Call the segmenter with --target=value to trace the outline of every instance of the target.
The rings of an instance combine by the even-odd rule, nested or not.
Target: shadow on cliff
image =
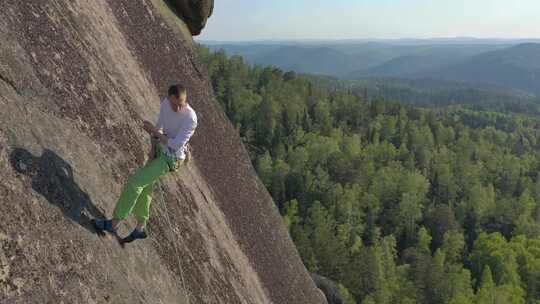
[[[71,165],[54,152],[50,150],[45,149],[41,156],[37,157],[26,150],[21,148],[15,148],[10,155],[10,163],[17,172],[32,177],[32,189],[39,193],[51,204],[62,210],[63,214],[72,221],[80,225],[91,232],[96,233],[90,222],[91,218],[100,218],[104,217],[104,213],[93,204],[88,194],[81,189],[74,180],[73,175],[73,171]]]

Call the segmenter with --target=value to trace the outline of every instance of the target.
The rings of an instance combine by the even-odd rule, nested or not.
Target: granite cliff
[[[257,177],[239,137],[214,100],[207,74],[194,52],[192,35],[201,29],[202,20],[181,21],[182,6],[176,6],[176,14],[161,0],[121,0],[73,1],[59,0],[25,1],[5,0],[0,3],[0,193],[2,199],[0,229],[0,303],[311,303],[326,303],[302,263],[270,196]],[[140,128],[141,119],[154,120],[159,107],[159,97],[171,83],[181,83],[189,89],[189,100],[199,117],[199,126],[192,141],[193,160],[180,171],[163,179],[155,193],[149,229],[150,238],[123,249],[113,240],[98,237],[88,223],[90,217],[110,215],[125,179],[144,162],[149,146],[148,139]],[[211,6],[201,6],[204,23],[211,12]],[[123,225],[120,233],[127,233],[129,228]]]

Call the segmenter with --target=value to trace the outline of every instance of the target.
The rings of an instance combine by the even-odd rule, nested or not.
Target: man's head
[[[177,85],[173,85],[169,87],[168,94],[168,98],[174,106],[177,106],[181,108],[185,106],[187,103],[187,92],[186,88],[178,84]]]

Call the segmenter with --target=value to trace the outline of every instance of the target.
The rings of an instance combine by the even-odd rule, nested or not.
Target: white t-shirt
[[[163,98],[161,101],[160,111],[156,126],[157,129],[162,131],[169,139],[166,146],[162,145],[163,151],[169,154],[174,155],[181,160],[185,159],[185,148],[188,141],[193,134],[197,126],[197,117],[195,112],[189,104],[185,107],[177,112],[173,111],[168,98]]]

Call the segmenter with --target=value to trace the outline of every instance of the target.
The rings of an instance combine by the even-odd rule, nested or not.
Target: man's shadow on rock
[[[46,148],[40,157],[36,157],[26,150],[21,148],[15,148],[10,155],[10,163],[17,172],[32,177],[32,189],[39,193],[51,204],[59,208],[67,218],[77,223],[86,229],[94,233],[96,232],[90,221],[93,218],[105,218],[104,213],[97,207],[92,202],[88,194],[79,187],[74,180],[73,175],[73,171],[71,165],[54,152]]]

